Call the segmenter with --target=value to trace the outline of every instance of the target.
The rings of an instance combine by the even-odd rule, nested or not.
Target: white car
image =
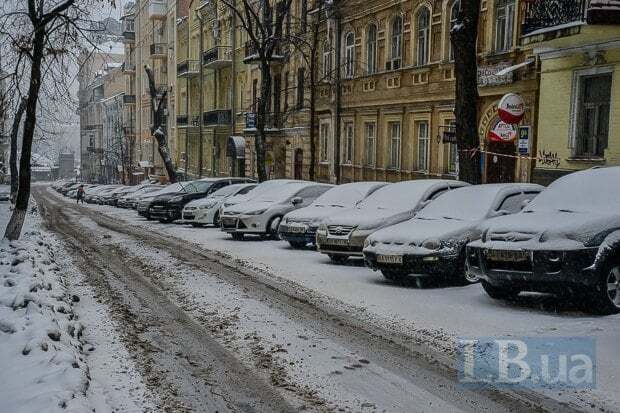
[[[316,241],[318,251],[328,255],[333,262],[341,263],[347,260],[349,256],[363,256],[362,252],[365,239],[372,233],[380,229],[412,218],[416,212],[431,201],[447,191],[469,185],[465,182],[450,180],[421,179],[417,180],[399,182],[384,186],[352,208],[346,209],[325,219],[317,230]]]
[[[243,195],[247,193],[258,185],[254,183],[246,184],[234,184],[226,186],[214,192],[205,198],[197,199],[186,204],[182,212],[182,219],[184,223],[188,223],[194,226],[212,225],[219,226],[220,208],[227,198],[239,195]]]
[[[222,230],[231,234],[234,239],[243,239],[244,234],[255,234],[276,236],[279,224],[283,216],[292,210],[310,205],[314,200],[334,186],[304,181],[300,182],[278,185],[254,198],[246,202],[231,206],[225,209],[221,219]]]
[[[526,204],[537,196],[545,187],[534,184],[505,183],[469,186],[450,191],[442,195],[418,212],[414,218],[372,233],[366,240],[363,252],[366,264],[373,269],[380,270],[387,279],[399,282],[409,276],[451,278],[464,283],[476,283],[478,279],[465,271],[465,247],[467,243],[480,238],[479,225],[490,218],[518,213]]]
[[[358,182],[339,185],[326,192],[318,198],[309,206],[288,213],[283,219],[279,227],[279,234],[280,238],[286,240],[294,248],[303,248],[309,243],[314,244],[316,239],[316,231],[322,220],[347,208],[351,208],[383,186],[388,184],[385,182]]]
[[[274,179],[265,181],[257,185],[257,186],[247,193],[229,197],[224,202],[220,208],[220,216],[222,216],[225,209],[231,206],[241,203],[246,202],[251,199],[257,197],[263,193],[272,189],[277,186],[291,183],[295,183],[304,182],[304,181],[285,179]]]

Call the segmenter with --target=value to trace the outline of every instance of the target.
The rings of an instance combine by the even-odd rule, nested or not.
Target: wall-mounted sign
[[[515,127],[511,124],[501,121],[499,121],[489,132],[489,140],[499,142],[503,142],[508,143],[514,141],[517,135],[517,131]]]
[[[531,127],[529,126],[520,126],[519,128],[518,151],[520,155],[526,155],[530,153],[529,146]]]
[[[524,115],[525,111],[525,103],[521,96],[517,94],[512,93],[508,93],[502,97],[498,105],[498,114],[501,120],[507,123],[512,124],[516,124],[520,122]]]
[[[477,74],[478,80],[478,85],[483,87],[486,86],[492,86],[503,85],[507,84],[512,83],[514,78],[512,72],[502,76],[498,76],[497,73],[513,65],[513,62],[508,61],[490,65],[484,65],[478,66]]]
[[[444,144],[448,143],[452,144],[456,144],[456,128],[453,126],[440,126],[442,133],[441,137]]]

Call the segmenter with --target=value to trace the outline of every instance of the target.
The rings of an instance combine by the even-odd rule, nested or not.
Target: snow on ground
[[[596,338],[598,361],[598,388],[593,392],[551,394],[551,396],[584,404],[597,400],[603,401],[614,410],[620,410],[619,374],[620,370],[620,315],[601,317],[585,313],[570,303],[544,295],[525,295],[516,302],[495,301],[487,296],[479,284],[463,287],[412,288],[397,286],[385,281],[380,273],[374,272],[359,263],[344,266],[332,264],[326,256],[309,249],[300,251],[291,249],[286,242],[278,241],[263,241],[250,237],[245,241],[235,241],[228,235],[214,228],[193,228],[183,225],[167,225],[142,219],[135,211],[103,206],[86,206],[131,224],[148,228],[183,239],[229,256],[243,264],[299,285],[344,304],[348,311],[353,308],[357,316],[369,322],[401,332],[416,338],[421,334],[429,338],[427,342],[449,354],[457,337],[487,336],[502,337],[553,337],[584,336]]]
[[[149,406],[141,380],[133,371],[133,366],[101,304],[95,302],[88,287],[74,285],[80,278],[62,245],[53,235],[43,229],[36,208],[33,204],[27,216],[20,240],[11,242],[5,239],[0,242],[0,367],[0,410],[4,412],[86,412],[139,411],[149,411]],[[0,228],[4,229],[10,215],[9,204],[3,202],[0,206]]]

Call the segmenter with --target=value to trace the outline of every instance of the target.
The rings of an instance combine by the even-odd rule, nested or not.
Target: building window
[[[513,32],[515,8],[515,4],[514,0],[497,0],[496,7],[496,21],[495,51],[500,52],[507,51],[511,49],[513,41]]]
[[[430,38],[429,34],[430,20],[430,12],[428,8],[424,7],[419,11],[417,19],[417,63],[419,66],[427,64],[429,60],[429,42]]]
[[[395,70],[401,68],[402,56],[402,29],[403,29],[401,16],[397,16],[393,18],[391,26],[390,54],[390,60],[386,64],[386,70]]]
[[[428,122],[424,121],[422,122],[417,122],[417,126],[418,152],[418,158],[417,170],[419,171],[428,172],[429,162],[428,163],[429,153],[429,131]]]
[[[257,111],[258,87],[258,79],[253,79],[252,84],[252,112],[256,113]]]
[[[301,19],[300,24],[302,33],[305,33],[307,29],[307,0],[301,0],[301,8],[300,15]]]
[[[305,69],[303,68],[298,68],[297,79],[297,109],[302,109],[304,105],[304,95]]]
[[[284,112],[288,112],[289,100],[289,72],[287,71],[284,76]]]
[[[277,125],[281,109],[280,98],[281,100],[281,76],[278,74],[273,77],[273,104],[274,120]]]
[[[608,144],[609,126],[610,120],[609,116],[610,110],[612,77],[612,73],[603,73],[605,74],[583,75],[578,78],[578,94],[576,112],[577,116],[576,135],[576,139],[574,153],[575,157],[603,157]]]
[[[400,153],[401,131],[401,126],[400,122],[389,122],[388,127],[390,139],[390,158],[389,167],[392,169],[398,169],[400,166]]]
[[[458,173],[458,154],[457,147],[456,143],[446,143],[447,147],[447,165],[446,170],[448,174],[453,174],[453,175]],[[445,121],[445,126],[444,131],[448,131],[451,133],[455,132],[456,125],[455,120],[451,119]]]
[[[325,122],[320,124],[319,138],[320,140],[320,162],[328,162],[328,156],[329,134],[329,123]]]
[[[376,72],[377,64],[377,27],[374,23],[368,26],[367,32],[366,47],[367,73],[372,74]]]
[[[329,79],[331,76],[331,49],[329,41],[325,41],[323,44],[323,76],[325,80]]]
[[[448,57],[449,61],[454,61],[454,52],[450,33],[452,29],[455,25],[457,21],[460,8],[460,1],[458,0],[452,4],[450,11],[450,18],[448,32]]]
[[[375,166],[376,149],[375,151],[376,145],[376,124],[373,122],[369,122],[365,124],[366,138],[366,157],[365,162],[367,166]]]
[[[345,78],[352,78],[354,75],[354,66],[355,44],[355,37],[353,32],[349,32],[345,37]]]
[[[348,164],[352,164],[353,160],[354,131],[354,126],[352,122],[346,122],[344,125],[345,145],[343,153],[343,163]]]

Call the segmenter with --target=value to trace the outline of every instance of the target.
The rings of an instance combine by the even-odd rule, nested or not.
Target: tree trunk
[[[22,98],[14,117],[10,137],[10,156],[9,161],[11,178],[10,183],[11,194],[10,199],[12,203],[15,203],[18,190],[18,178],[19,176],[17,164],[17,147],[19,127],[26,107],[27,99]]]
[[[316,177],[316,132],[317,128],[316,121],[316,99],[317,77],[317,67],[319,40],[319,30],[320,26],[317,20],[313,25],[312,41],[310,53],[310,103],[309,114],[310,118],[309,123],[310,157],[309,176],[309,181],[314,181]],[[319,14],[321,10],[319,7]]]
[[[32,145],[36,121],[36,112],[39,93],[41,82],[41,65],[43,57],[45,38],[45,26],[40,26],[35,29],[33,44],[29,91],[26,106],[26,116],[23,131],[22,147],[20,161],[18,192],[14,209],[5,231],[5,237],[11,240],[19,239],[27,210],[30,195],[31,173],[31,165],[30,167]]]
[[[462,1],[458,19],[455,26],[451,31],[451,38],[453,45],[455,63],[454,67],[456,80],[455,113],[456,121],[456,135],[459,163],[459,179],[474,184],[479,184],[481,181],[480,160],[478,128],[477,54],[476,49],[480,1]]]
[[[265,145],[266,139],[265,128],[270,104],[271,86],[271,70],[269,64],[266,60],[261,63],[261,84],[260,99],[258,103],[257,123],[255,139],[256,163],[256,170],[259,183],[267,180],[265,152]]]

